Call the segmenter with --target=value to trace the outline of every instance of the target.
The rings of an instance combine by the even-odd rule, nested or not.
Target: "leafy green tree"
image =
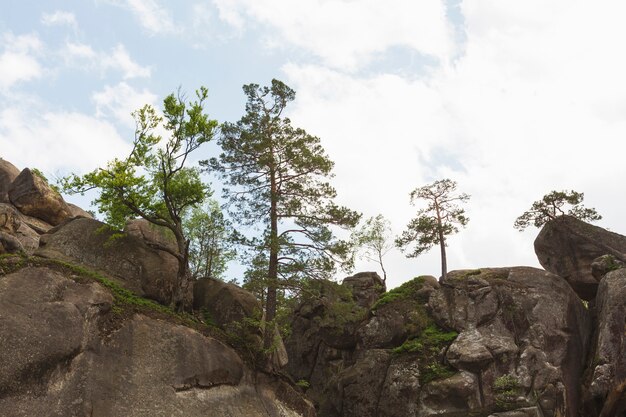
[[[219,157],[204,163],[221,174],[226,186],[225,190],[234,217],[241,226],[255,226],[260,233],[253,237],[242,237],[241,241],[255,253],[253,267],[262,268],[266,272],[249,275],[264,277],[266,321],[273,321],[277,310],[277,291],[287,285],[293,285],[303,279],[329,277],[334,270],[336,262],[345,262],[349,257],[349,245],[335,237],[331,226],[353,228],[361,216],[353,211],[335,204],[336,190],[328,183],[334,163],[327,156],[318,138],[299,128],[294,128],[289,119],[282,116],[287,104],[295,98],[295,92],[281,81],[273,80],[269,88],[250,83],[243,88],[247,98],[245,115],[236,123],[223,123],[218,143],[223,150]]]
[[[458,229],[456,225],[465,226],[469,220],[465,215],[465,211],[456,204],[469,201],[470,196],[464,193],[460,194],[455,193],[458,183],[449,179],[444,179],[414,190],[410,194],[411,203],[414,205],[417,199],[425,200],[428,206],[418,210],[416,217],[409,222],[406,229],[396,240],[396,245],[404,250],[413,243],[414,247],[408,252],[407,257],[416,257],[429,250],[435,245],[439,245],[441,253],[441,260],[442,278],[445,279],[447,275],[446,240],[447,236],[457,233]]]
[[[585,208],[582,203],[584,199],[584,193],[580,193],[573,190],[569,191],[552,191],[548,194],[544,195],[542,199],[534,202],[529,210],[525,212],[515,220],[514,227],[520,231],[525,230],[528,226],[533,225],[538,228],[562,215],[568,215],[587,222],[600,220],[603,217],[597,213],[595,209],[591,208]]]
[[[354,245],[355,251],[360,258],[379,264],[383,273],[383,281],[386,282],[387,276],[383,261],[383,257],[395,246],[392,235],[391,224],[382,214],[368,218],[361,226],[352,233],[351,239]]]
[[[204,277],[219,279],[223,279],[228,263],[235,258],[236,254],[230,234],[231,230],[231,223],[224,215],[221,209],[215,200],[210,200],[203,207],[194,207],[184,219],[184,229],[190,242],[189,247],[189,264],[192,277],[196,279]]]
[[[186,166],[191,153],[213,138],[217,123],[204,112],[204,103],[209,92],[204,87],[196,92],[197,100],[188,102],[180,94],[167,96],[163,103],[163,117],[159,116],[155,108],[147,105],[133,113],[136,123],[136,129],[132,150],[126,159],[114,159],[105,166],[81,176],[74,174],[61,180],[62,189],[68,193],[84,193],[89,190],[95,189],[101,191],[93,203],[104,215],[109,224],[122,228],[127,219],[138,216],[156,225],[171,230],[176,240],[177,246],[176,250],[163,245],[153,244],[154,248],[172,254],[178,261],[178,285],[173,296],[172,305],[179,309],[189,308],[185,295],[189,282],[189,242],[183,226],[183,217],[187,210],[200,204],[210,195],[210,189],[200,180],[200,169]],[[157,133],[159,128],[168,133],[165,139]]]

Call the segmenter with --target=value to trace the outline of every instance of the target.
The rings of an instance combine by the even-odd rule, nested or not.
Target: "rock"
[[[76,218],[66,223],[52,229],[40,238],[40,248],[35,252],[38,256],[78,263],[92,269],[101,271],[110,276],[124,287],[137,294],[154,300],[166,305],[171,304],[178,281],[177,277],[178,265],[177,260],[167,253],[149,248],[142,239],[119,232],[99,221],[85,218]],[[188,300],[191,300],[192,289],[189,288]]]
[[[625,332],[626,316],[626,269],[619,269],[606,274],[600,283],[596,300],[597,324],[596,329],[597,335],[592,354],[593,359],[591,373],[591,378],[588,383],[586,403],[590,414],[592,410],[598,411],[606,401],[609,395],[621,382],[626,381],[626,336]]]
[[[0,408],[2,415],[19,417],[38,416],[63,417],[67,416],[120,417],[168,416],[181,415],[193,417],[209,416],[218,417],[244,416],[255,417],[314,417],[312,406],[289,385],[275,377],[258,373],[244,364],[236,352],[220,341],[183,326],[141,315],[118,319],[112,308],[113,299],[108,291],[96,283],[77,283],[54,271],[42,267],[24,269],[0,278],[0,351],[6,354],[0,355]],[[113,320],[118,322],[116,329],[108,329],[102,325]]]
[[[355,301],[360,307],[369,308],[374,304],[381,294],[387,290],[384,282],[376,272],[361,272],[352,276],[344,278],[342,285],[351,289]]]
[[[246,319],[250,318],[259,321],[261,320],[263,310],[261,304],[253,294],[233,284],[211,278],[202,278],[194,282],[193,289],[193,309],[206,313],[218,325],[224,328],[228,328],[235,323],[241,323]]]
[[[34,174],[30,169],[26,168],[18,175],[12,183],[9,190],[9,197],[12,204],[17,207],[19,211],[26,215],[38,218],[54,226],[58,225],[72,217],[71,211],[61,196],[48,185],[45,180],[38,175]]]
[[[591,267],[593,277],[600,281],[604,275],[610,272],[624,267],[624,263],[621,261],[615,259],[613,255],[604,255],[597,258],[592,262]]]
[[[469,415],[469,411],[481,409],[481,402],[478,383],[474,374],[462,371],[446,379],[434,381],[424,387],[420,394],[417,416],[421,417],[463,415]]]
[[[87,218],[94,219],[94,216],[90,213],[84,210],[80,207],[76,205],[71,203],[67,203],[71,213],[71,217],[75,218],[76,217],[83,217]]]
[[[591,300],[595,297],[599,281],[592,274],[592,262],[599,257],[614,252],[626,254],[626,237],[586,223],[570,216],[562,216],[545,224],[534,242],[535,249],[539,262],[546,270],[562,277],[568,282],[580,297],[586,300]]]
[[[9,162],[1,158],[0,159],[0,203],[8,203],[10,202],[8,194],[11,184],[19,174],[19,169]]]
[[[25,252],[24,248],[20,241],[14,236],[5,232],[0,231],[0,254],[20,253]]]
[[[588,312],[566,281],[558,276],[535,268],[513,267],[450,272],[439,291],[432,293],[429,302],[434,317],[444,325],[461,332],[446,353],[448,361],[457,368],[473,374],[478,382],[481,407],[488,408],[504,402],[509,409],[531,407],[536,403],[534,395],[527,395],[531,390],[536,393],[545,416],[575,416],[580,405],[579,381],[585,368],[582,359],[587,356],[591,322]],[[519,391],[514,398],[498,388],[506,381]]]
[[[341,372],[337,377],[333,389],[327,393],[330,397],[326,403],[326,407],[320,408],[320,415],[327,417],[338,415],[346,417],[357,417],[376,416],[379,405],[379,394],[386,377],[390,359],[390,353],[384,350],[376,349],[365,351],[355,364]]]
[[[127,222],[125,226],[124,231],[130,235],[143,239],[148,245],[153,244],[157,244],[169,248],[174,251],[178,251],[176,240],[173,234],[170,230],[160,226],[155,225],[144,219],[132,219]]]
[[[392,417],[403,416],[412,417],[417,415],[419,394],[421,386],[419,380],[420,374],[418,362],[412,356],[394,356],[391,360],[384,382],[382,386],[377,409],[377,417]]]
[[[26,216],[21,215],[12,205],[8,204],[0,203],[0,235],[4,236],[2,245],[4,249],[0,249],[6,252],[18,252],[22,251],[29,255],[33,254],[37,248],[39,243],[39,235],[25,223]],[[17,239],[18,242],[13,241]]]
[[[426,318],[424,313],[415,307],[415,300],[407,299],[392,303],[386,304],[375,310],[373,316],[357,329],[357,333],[360,347],[365,349],[380,348],[390,348],[399,345],[407,339],[411,334],[415,334],[426,326]]]

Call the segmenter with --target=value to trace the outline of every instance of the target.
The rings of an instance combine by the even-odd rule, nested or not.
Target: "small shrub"
[[[297,380],[296,385],[299,387],[305,390],[309,388],[310,387],[310,383],[306,380],[302,379],[298,381]]]

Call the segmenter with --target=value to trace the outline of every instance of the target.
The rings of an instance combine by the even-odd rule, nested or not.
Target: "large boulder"
[[[237,416],[260,417],[314,417],[314,409],[291,386],[274,377],[256,372],[244,363],[235,351],[220,341],[164,319],[157,320],[144,315],[120,316],[109,292],[98,284],[86,282],[76,283],[62,273],[40,267],[31,267],[0,277],[0,364],[0,414],[15,417],[45,416],[56,417],[137,417],[182,415],[192,417],[226,417]],[[112,327],[106,324],[117,323]]]
[[[514,409],[540,405],[544,416],[575,417],[581,402],[580,381],[584,370],[591,330],[591,320],[588,312],[566,281],[558,276],[538,269],[526,267],[512,267],[449,272],[439,291],[432,293],[429,302],[434,317],[443,325],[457,330],[460,334],[447,351],[446,358],[455,368],[473,374],[480,393],[481,408]]]
[[[193,308],[206,314],[218,325],[225,328],[228,328],[237,323],[242,323],[247,319],[255,319],[260,321],[263,310],[261,304],[253,294],[233,284],[211,278],[202,278],[194,282],[193,289]]]
[[[1,158],[0,159],[0,203],[8,203],[10,202],[8,194],[9,189],[12,183],[19,174],[19,169],[9,162]]]
[[[4,242],[0,244],[0,252],[12,253],[19,252],[23,252],[30,255],[37,249],[39,242],[39,234],[27,224],[28,218],[18,212],[16,208],[10,204],[0,203],[0,241]]]
[[[19,211],[26,215],[38,218],[54,226],[58,225],[72,217],[72,212],[59,193],[52,189],[43,178],[26,167],[13,181],[8,192],[11,203],[17,207]]]
[[[597,324],[595,328],[594,346],[592,346],[592,355],[593,359],[589,375],[590,379],[586,383],[586,410],[588,415],[599,415],[600,411],[607,404],[612,392],[618,389],[626,380],[626,269],[622,268],[606,274],[600,283],[596,300]],[[626,394],[622,400],[622,405],[626,408]],[[607,416],[613,414],[602,414]]]
[[[178,283],[177,274],[179,262],[170,254],[152,249],[141,239],[116,230],[105,224],[96,220],[79,217],[52,229],[40,238],[40,246],[36,253],[39,256],[77,263],[105,273],[113,278],[126,288],[140,295],[167,305],[172,302]],[[190,287],[187,299],[191,300],[191,289]]]
[[[131,219],[126,224],[124,230],[127,234],[143,239],[148,245],[158,245],[166,247],[174,251],[178,251],[176,240],[173,233],[168,229],[164,227],[155,225],[144,219]]]
[[[595,259],[604,255],[618,253],[626,257],[626,237],[599,227],[589,224],[570,216],[560,216],[544,225],[534,243],[535,251],[540,263],[546,270],[562,277],[567,281],[581,298],[588,300],[595,298],[599,281],[593,274],[592,265]]]
[[[355,302],[360,306],[366,308],[371,307],[381,294],[387,290],[384,282],[376,272],[361,272],[352,276],[344,278],[342,285],[351,289]]]

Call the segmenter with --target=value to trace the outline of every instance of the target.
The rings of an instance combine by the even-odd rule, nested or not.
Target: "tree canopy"
[[[352,239],[356,254],[362,259],[378,263],[383,273],[383,281],[386,282],[387,275],[384,267],[383,258],[389,251],[395,247],[390,223],[381,213],[379,215],[366,219],[361,226],[354,231],[352,235]]]
[[[444,179],[413,190],[410,194],[410,200],[413,205],[419,200],[425,200],[427,204],[426,208],[419,209],[415,218],[410,221],[406,228],[396,240],[396,245],[404,250],[413,245],[409,250],[406,257],[416,257],[429,250],[435,245],[440,245],[442,276],[445,280],[447,274],[446,237],[458,232],[457,225],[464,226],[470,221],[465,215],[465,211],[456,204],[469,201],[470,196],[464,193],[460,194],[455,193],[458,183],[449,179]]]
[[[133,113],[137,125],[131,151],[125,159],[114,159],[105,166],[81,176],[73,174],[61,180],[62,189],[68,193],[82,193],[94,189],[100,192],[93,202],[104,215],[109,224],[122,228],[127,220],[134,217],[141,217],[154,224],[171,230],[177,241],[177,250],[156,243],[152,244],[155,248],[169,253],[175,257],[179,263],[178,276],[180,284],[173,301],[179,308],[183,308],[185,291],[188,284],[188,266],[189,244],[183,226],[183,217],[186,211],[202,203],[210,193],[209,188],[201,181],[199,168],[187,167],[189,155],[203,144],[212,139],[218,123],[204,112],[204,104],[208,95],[207,89],[203,87],[196,92],[197,100],[186,102],[180,93],[168,95],[163,102],[163,116],[161,117],[153,106],[146,105]],[[166,138],[157,133],[160,129],[168,134]]]
[[[544,196],[541,200],[533,202],[531,208],[516,219],[513,227],[521,231],[532,225],[539,228],[549,221],[555,219],[559,216],[564,215],[568,215],[583,221],[596,221],[602,218],[594,208],[587,208],[583,206],[584,193],[580,193],[573,190],[569,191],[552,191]]]
[[[233,218],[240,226],[254,226],[258,233],[251,237],[240,236],[240,241],[250,249],[249,265],[254,269],[261,269],[264,273],[248,273],[249,277],[264,277],[266,320],[272,321],[276,315],[278,289],[296,286],[299,280],[314,278],[327,278],[334,271],[336,262],[345,262],[349,257],[349,247],[347,243],[336,238],[331,226],[350,228],[357,224],[360,214],[332,202],[337,193],[327,180],[332,177],[333,163],[326,154],[318,138],[309,134],[303,129],[293,127],[283,113],[288,103],[294,100],[296,92],[280,81],[273,79],[271,85],[262,87],[256,84],[244,85],[243,90],[247,97],[245,114],[237,123],[223,123],[218,142],[222,150],[219,157],[205,161],[204,165],[220,173],[225,183],[225,195],[229,202]]]

